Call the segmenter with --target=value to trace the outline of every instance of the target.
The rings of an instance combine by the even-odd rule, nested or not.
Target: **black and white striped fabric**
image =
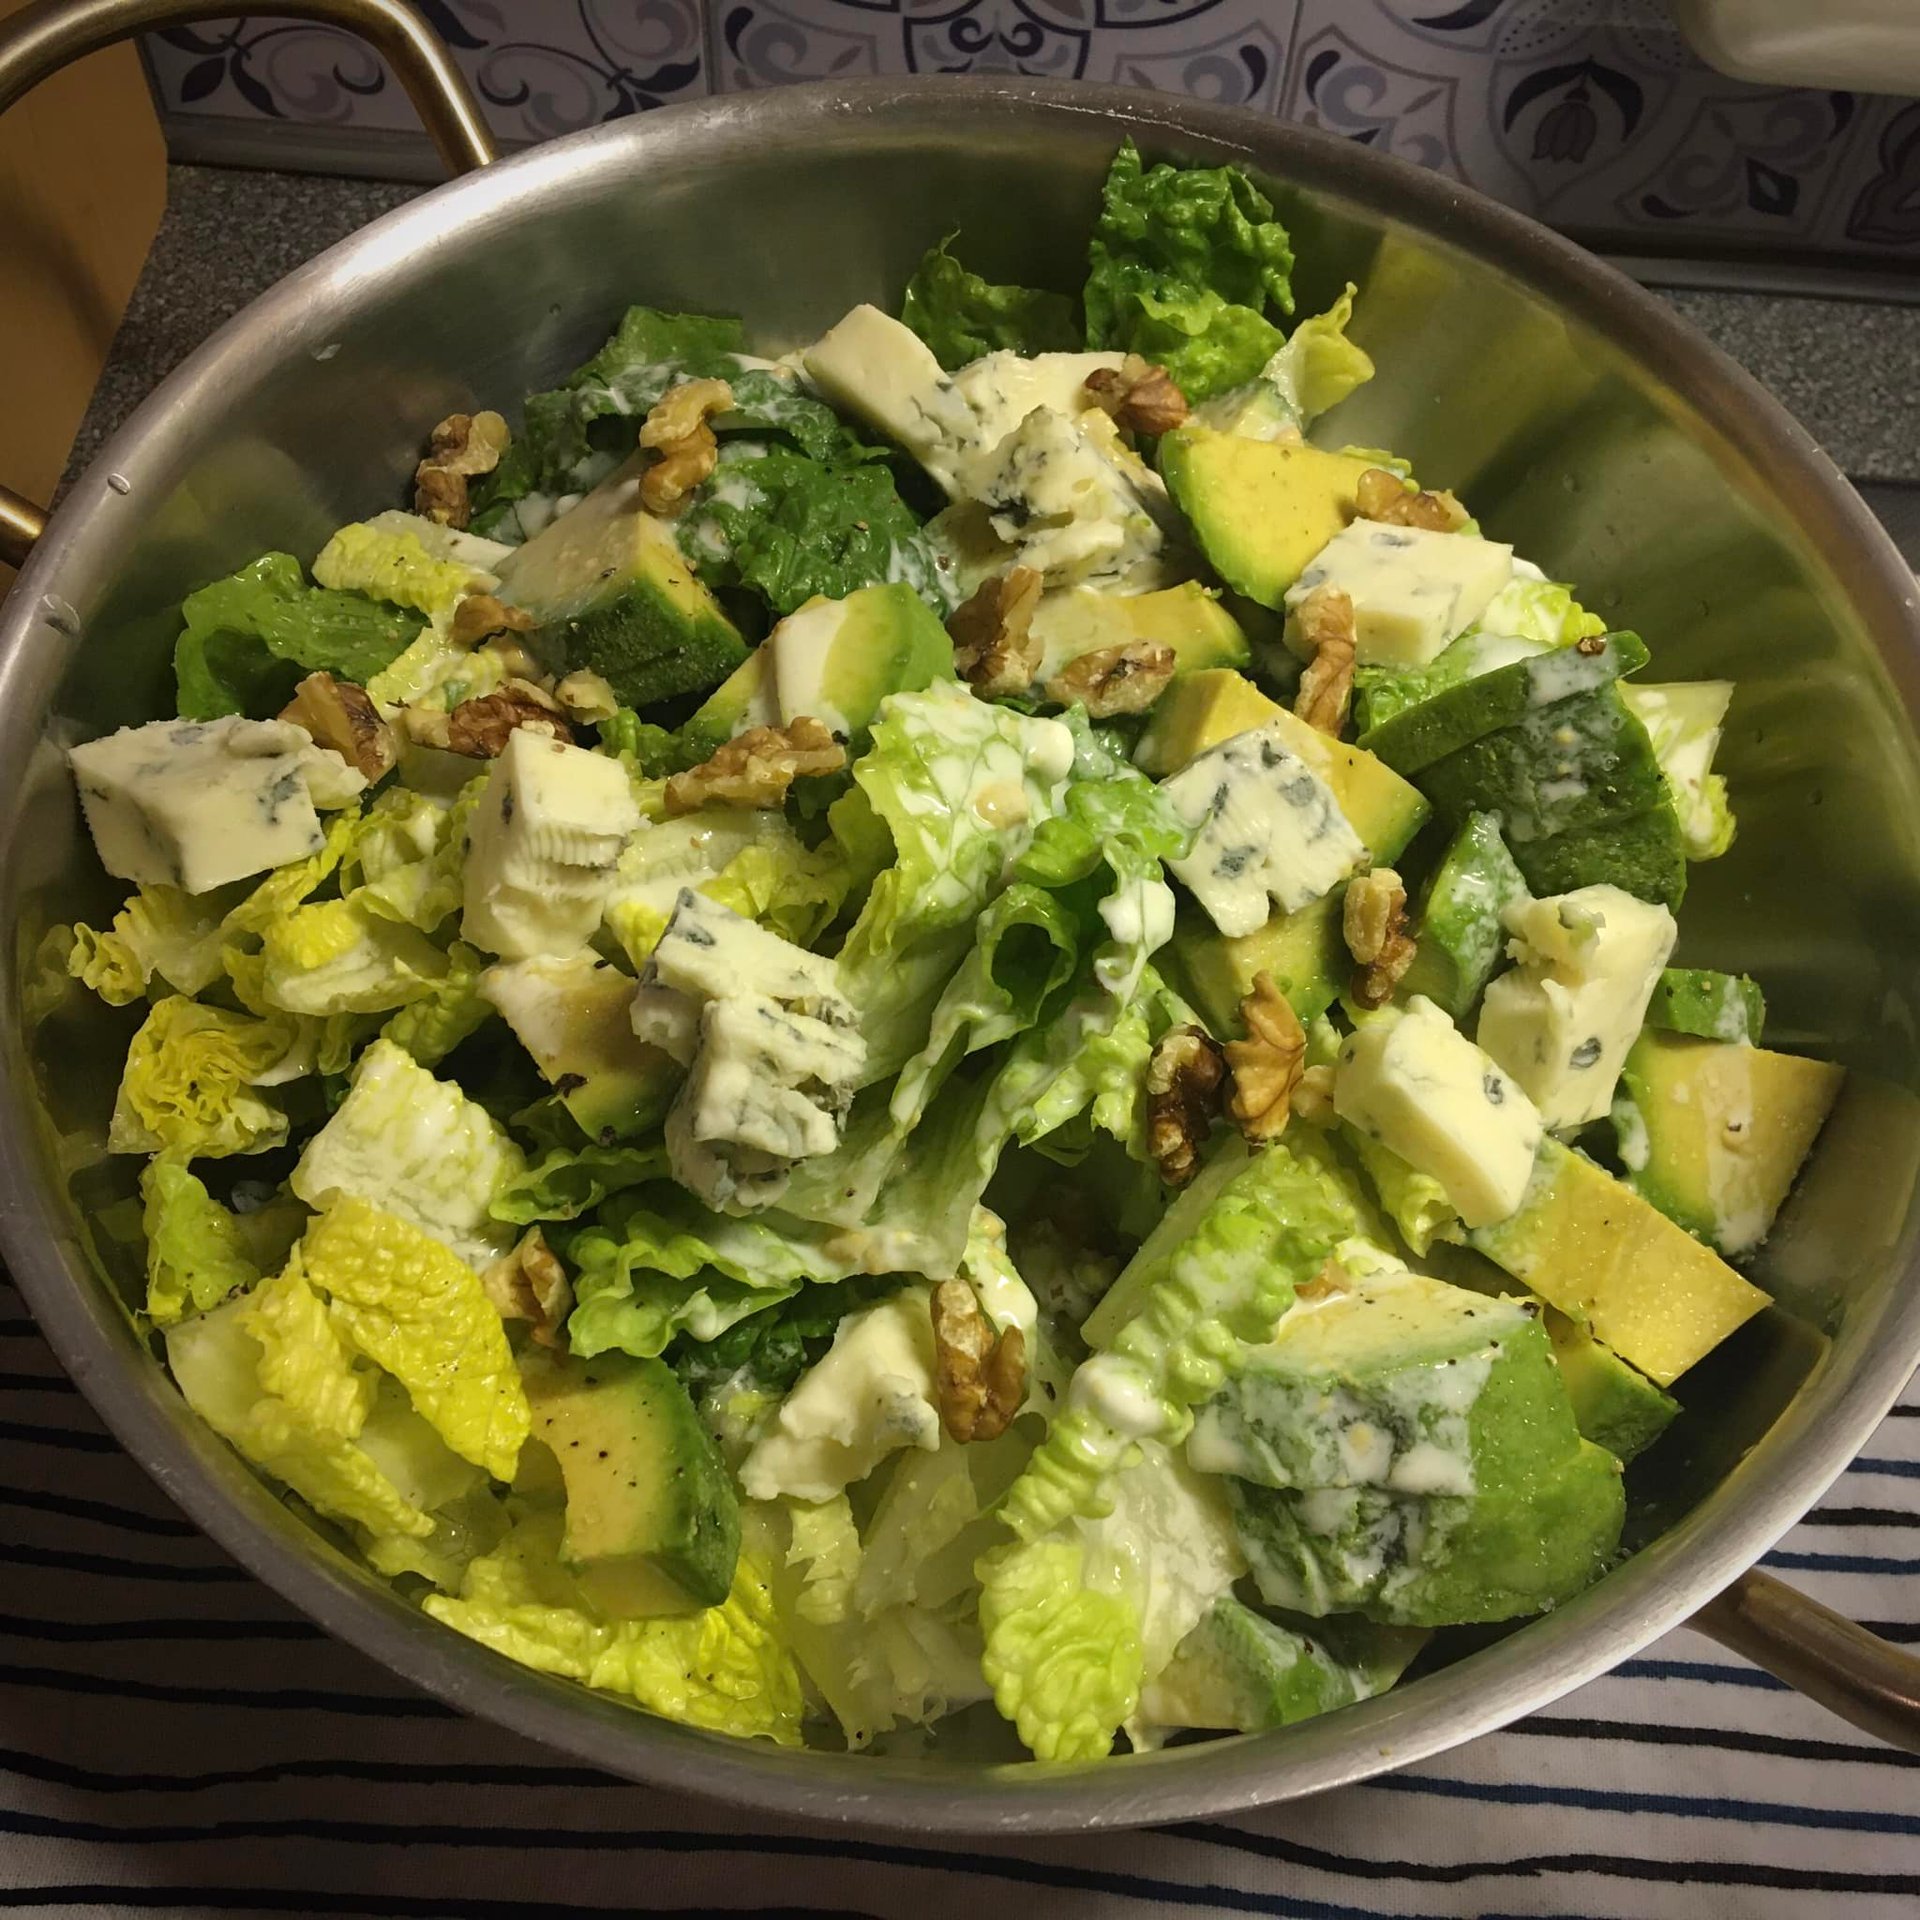
[[[47,1351],[11,1284],[0,1280],[0,1562],[0,1907],[13,1912],[433,1916],[457,1920],[633,1913],[853,1914],[975,1920],[983,1904],[1058,1917],[1224,1913],[1312,1920],[1561,1915],[1658,1920],[1909,1920],[1920,1908],[1920,1762],[1875,1745],[1704,1640],[1683,1632],[1529,1722],[1373,1784],[1262,1814],[1080,1841],[887,1843],[778,1826],[603,1777],[425,1699],[308,1624],[195,1533],[106,1434]],[[1900,1641],[1920,1641],[1920,1387],[1838,1486],[1768,1562],[1830,1604]]]

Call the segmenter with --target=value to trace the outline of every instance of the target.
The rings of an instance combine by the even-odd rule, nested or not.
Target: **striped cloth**
[[[614,1780],[448,1711],[320,1633],[196,1534],[103,1430],[47,1351],[15,1290],[0,1277],[0,1560],[0,1908],[22,1912],[443,1916],[457,1920],[623,1913],[853,1914],[977,1920],[982,1901],[1059,1920],[1098,1916],[1235,1913],[1336,1920],[1397,1916],[1660,1916],[1662,1920],[1909,1920],[1920,1908],[1920,1761],[1878,1747],[1751,1668],[1685,1631],[1524,1724],[1375,1783],[1258,1815],[1083,1840],[918,1844],[787,1828]],[[1900,1641],[1920,1641],[1920,1389],[1770,1564],[1830,1604]]]

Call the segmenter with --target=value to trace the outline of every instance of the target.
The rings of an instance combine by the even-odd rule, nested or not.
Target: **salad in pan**
[[[1531,1616],[1579,1593],[1620,1554],[1624,1462],[1660,1440],[1699,1361],[1767,1303],[1744,1275],[1840,1089],[1838,1068],[1764,1048],[1756,983],[1672,964],[1689,863],[1722,853],[1735,823],[1713,760],[1732,687],[1650,679],[1648,644],[1605,623],[1390,452],[1342,445],[1338,403],[1372,374],[1352,305],[1294,316],[1288,235],[1241,172],[1144,164],[1130,146],[1112,162],[1079,298],[984,282],[944,243],[915,272],[898,315],[863,304],[797,352],[758,358],[736,320],[639,308],[559,387],[436,427],[405,509],[374,502],[309,560],[267,553],[182,605],[175,714],[70,750],[100,862],[134,889],[110,924],[49,935],[47,976],[123,1010],[125,1057],[108,1146],[140,1159],[146,1320],[187,1402],[272,1485],[437,1620],[508,1657],[699,1727],[793,1745],[913,1751],[1005,1722],[1040,1760],[1087,1760],[1205,1731],[1276,1728],[1383,1691],[1460,1627]]]

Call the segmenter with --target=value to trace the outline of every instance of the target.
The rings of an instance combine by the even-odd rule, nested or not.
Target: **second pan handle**
[[[490,164],[497,151],[479,105],[450,53],[419,12],[403,0],[274,0],[273,12],[357,33],[387,62],[410,97],[449,172],[458,175]],[[207,0],[36,0],[0,25],[0,114],[43,80],[73,61],[151,29],[248,15],[256,9],[246,4],[209,4]],[[46,513],[32,502],[0,485],[0,563],[20,567],[45,528]]]

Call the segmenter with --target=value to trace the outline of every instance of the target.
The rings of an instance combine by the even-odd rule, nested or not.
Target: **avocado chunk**
[[[1441,685],[1439,690],[1368,728],[1359,743],[1399,772],[1410,777],[1489,734],[1515,726],[1543,708],[1608,685],[1646,663],[1648,651],[1637,635],[1624,632],[1603,636],[1592,652],[1575,645],[1529,654],[1500,667]],[[1430,670],[1438,681],[1441,661]]]
[[[1575,1436],[1568,1452],[1538,1458],[1517,1482],[1481,1489],[1471,1496],[1405,1496],[1380,1488],[1274,1489],[1239,1480],[1229,1481],[1239,1536],[1263,1600],[1310,1616],[1353,1611],[1392,1625],[1433,1626],[1502,1620],[1542,1610],[1570,1598],[1603,1573],[1618,1547],[1625,1509],[1619,1464],[1609,1452]]]
[[[1189,423],[1162,438],[1158,451],[1160,470],[1207,560],[1230,587],[1265,607],[1280,609],[1288,588],[1355,514],[1358,479],[1378,463],[1363,457],[1330,453],[1303,444],[1262,441]]]
[[[1441,817],[1457,822],[1476,810],[1498,814],[1508,848],[1532,890],[1539,894],[1566,892],[1591,884],[1610,884],[1654,902],[1677,907],[1685,889],[1685,861],[1678,820],[1645,729],[1628,709],[1616,685],[1608,685],[1545,702],[1512,725],[1485,733],[1421,769],[1420,786]]]
[[[1524,1484],[1537,1463],[1569,1456],[1579,1437],[1568,1395],[1537,1311],[1526,1301],[1485,1295],[1402,1269],[1388,1268],[1297,1302],[1270,1343],[1251,1350],[1220,1391],[1200,1412],[1188,1444],[1189,1462],[1198,1469],[1280,1488],[1376,1487],[1405,1495],[1467,1497]]]
[[[689,766],[700,764],[736,734],[754,726],[775,724],[779,718],[769,666],[770,660],[764,641],[716,688],[679,729],[680,758]]]
[[[1751,978],[1707,969],[1668,968],[1663,971],[1648,1004],[1644,1024],[1662,1030],[1725,1042],[1757,1045],[1764,1029],[1765,1003],[1761,989]]]
[[[1525,1197],[1512,1216],[1470,1233],[1470,1244],[1552,1306],[1589,1326],[1594,1336],[1662,1387],[1669,1385],[1767,1304],[1767,1296],[1636,1193],[1585,1157],[1549,1137],[1543,1141]]]
[[[747,657],[747,645],[707,588],[699,581],[681,553],[668,523],[643,510],[639,490],[644,458],[637,454],[592,492],[500,563],[501,597],[532,614],[574,667],[590,668],[605,677],[622,703],[636,707],[717,685]]]
[[[1229,1595],[1218,1599],[1210,1611],[1182,1640],[1171,1661],[1143,1690],[1138,1719],[1150,1727],[1254,1732],[1296,1723],[1386,1691],[1398,1679],[1430,1637],[1423,1630],[1382,1626],[1364,1620],[1335,1618],[1293,1627],[1273,1622]]]
[[[814,599],[781,620],[763,642],[759,653],[770,661],[774,703],[779,723],[786,726],[804,715],[818,719],[856,752],[865,748],[880,701],[893,692],[916,691],[953,673],[953,646],[943,624],[914,589],[902,582],[866,586],[839,600]]]
[[[1542,1319],[1582,1437],[1606,1449],[1625,1464],[1655,1441],[1680,1410],[1678,1402],[1597,1340],[1584,1327],[1554,1309],[1546,1308]]]
[[[1743,1045],[1648,1029],[1628,1053],[1613,1117],[1629,1187],[1671,1220],[1725,1255],[1745,1254],[1762,1243],[1840,1093],[1845,1071],[1839,1066]]]
[[[741,1517],[733,1483],[683,1384],[665,1362],[606,1355],[585,1362],[533,1352],[521,1364],[536,1431],[557,1459],[567,1492],[562,1554],[595,1605],[615,1619],[695,1611],[724,1602],[731,1588],[740,1542]]]
[[[1527,884],[1502,841],[1496,816],[1475,812],[1463,819],[1420,897],[1415,924],[1416,956],[1402,983],[1405,995],[1424,994],[1458,1024],[1466,1021],[1502,957],[1506,936],[1502,918],[1507,908],[1528,898]]]
[[[1364,750],[1322,734],[1279,707],[1241,674],[1229,669],[1205,669],[1178,678],[1163,696],[1135,752],[1136,763],[1156,775],[1173,772],[1219,742],[1257,727],[1277,724],[1284,729],[1285,744],[1324,781],[1376,863],[1396,858],[1425,821],[1428,806],[1419,791]],[[1238,1031],[1238,1006],[1260,971],[1270,972],[1302,1021],[1326,1009],[1339,994],[1350,966],[1341,935],[1341,894],[1337,890],[1292,913],[1276,913],[1259,930],[1239,936],[1223,935],[1204,915],[1182,908],[1167,959],[1184,992],[1215,1032]]]
[[[669,1054],[635,1036],[631,1022],[632,978],[586,951],[563,957],[539,957],[490,967],[480,978],[480,992],[504,1017],[575,1120],[590,1137],[604,1144],[645,1134],[662,1122],[684,1075]]]
[[[1175,675],[1245,665],[1251,653],[1247,636],[1214,592],[1193,581],[1156,591],[1121,595],[1078,585],[1043,596],[1036,607],[1030,633],[1043,650],[1037,680],[1049,679],[1075,658],[1092,651],[1138,642],[1169,647],[1175,656]]]

